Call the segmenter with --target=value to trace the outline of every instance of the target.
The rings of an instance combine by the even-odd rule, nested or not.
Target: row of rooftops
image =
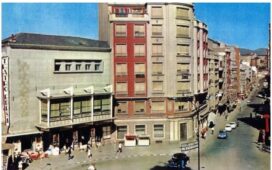
[[[52,50],[56,49],[60,50],[91,51],[111,51],[109,44],[105,41],[94,40],[85,38],[69,36],[47,35],[31,33],[19,33],[2,40],[2,47],[6,46],[10,46],[13,48],[19,48],[40,49],[52,49]]]

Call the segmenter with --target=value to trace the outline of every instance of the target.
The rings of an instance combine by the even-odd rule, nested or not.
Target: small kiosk
[[[127,134],[128,135],[125,135],[124,139],[125,137],[124,142],[124,146],[136,146],[136,137],[137,139],[136,135]]]
[[[150,137],[146,135],[142,135],[138,136],[138,145],[141,146],[149,146],[150,144]]]

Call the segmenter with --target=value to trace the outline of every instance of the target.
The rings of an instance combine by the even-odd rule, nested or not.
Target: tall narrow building
[[[99,4],[100,39],[108,41],[112,48],[114,89],[115,99],[115,114],[116,134],[118,140],[123,140],[126,134],[138,135],[149,135],[151,142],[164,141],[185,141],[195,138],[195,132],[198,127],[197,115],[197,110],[199,110],[204,121],[207,110],[207,106],[206,101],[208,89],[208,62],[207,27],[205,24],[195,20],[193,5],[190,3],[149,3],[145,4]],[[196,48],[198,42],[200,48]],[[203,126],[208,124],[204,122]],[[198,58],[195,56],[199,53]],[[198,75],[195,79],[194,75]]]

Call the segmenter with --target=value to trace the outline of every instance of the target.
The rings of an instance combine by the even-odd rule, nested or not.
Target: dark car
[[[219,139],[226,139],[227,137],[227,132],[224,130],[220,130],[217,137]]]
[[[185,168],[187,163],[190,159],[186,154],[182,153],[177,153],[173,155],[170,161],[168,161],[168,165],[166,165],[170,168],[178,168],[182,167]]]

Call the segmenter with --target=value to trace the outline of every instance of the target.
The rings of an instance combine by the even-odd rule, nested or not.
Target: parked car
[[[167,167],[170,168],[179,168],[183,166],[183,168],[186,167],[187,162],[191,159],[184,153],[176,153],[172,156],[171,160],[168,161]],[[182,166],[182,160],[184,164]]]
[[[225,129],[225,131],[230,132],[232,131],[232,128],[230,124],[226,124]]]
[[[227,132],[224,130],[220,130],[217,137],[219,139],[225,139],[229,136],[227,136]]]
[[[237,123],[235,122],[230,122],[229,124],[231,125],[232,129],[235,129],[237,127]]]
[[[257,97],[261,98],[265,98],[264,97],[262,94],[258,94]]]

